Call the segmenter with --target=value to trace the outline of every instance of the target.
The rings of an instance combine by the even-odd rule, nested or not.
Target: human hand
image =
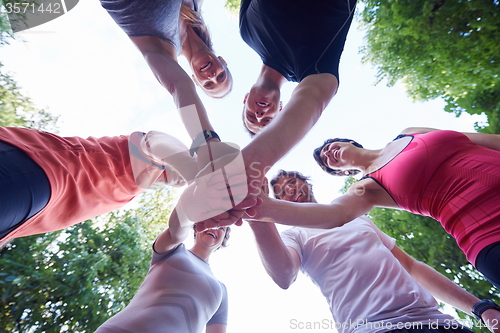
[[[229,155],[238,154],[240,151],[239,147],[235,144],[226,142],[220,142],[215,139],[210,140],[199,147],[197,153],[196,152],[197,157],[198,169],[200,172],[208,164],[224,156]]]
[[[186,219],[196,223],[207,221],[210,225],[210,221],[215,222],[221,221],[226,225],[237,223],[243,213],[241,210],[246,209],[256,204],[257,200],[248,196],[248,190],[247,179],[243,159],[239,150],[237,153],[229,154],[222,157],[210,163],[199,172],[194,182],[188,186],[181,196],[178,206],[181,213]]]
[[[494,309],[489,309],[485,311],[484,311],[482,315],[483,320],[486,325],[491,332],[496,333],[500,333],[500,311],[498,311]]]

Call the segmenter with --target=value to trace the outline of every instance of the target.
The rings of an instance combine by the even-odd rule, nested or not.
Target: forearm
[[[410,273],[415,280],[435,297],[442,301],[447,303],[460,310],[471,315],[471,312],[473,305],[480,301],[478,298],[466,291],[444,276],[429,266],[420,262],[416,261]]]
[[[348,204],[343,204],[343,201],[338,202],[338,198],[329,204],[309,203],[298,203],[270,198],[263,198],[263,205],[256,207],[257,213],[253,220],[276,223],[286,225],[310,228],[316,228],[327,229],[341,226],[346,223],[365,213],[361,211],[351,211]]]
[[[196,91],[195,85],[189,76],[173,58],[167,54],[155,52],[143,52],[144,57],[155,76],[162,86],[166,88],[172,96],[188,133],[193,138],[203,130],[213,130],[204,107]]]
[[[495,150],[500,151],[500,135],[496,134],[473,133],[464,133],[471,141],[479,145]]]
[[[292,149],[310,130],[316,123],[320,117],[324,109],[328,104],[336,91],[337,82],[334,76],[329,74],[307,76],[295,89],[290,100],[283,109],[273,121],[242,150],[243,156],[249,168],[250,175],[256,175],[255,178],[262,178],[267,170]]]
[[[278,284],[281,288],[286,289],[293,283],[297,275],[298,267],[295,266],[289,251],[280,237],[275,225],[271,223],[255,222],[249,222],[250,227],[254,233],[258,248],[259,253],[264,267],[266,271],[276,284]]]

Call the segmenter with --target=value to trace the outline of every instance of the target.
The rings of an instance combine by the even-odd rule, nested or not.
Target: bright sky
[[[81,2],[65,15],[53,21],[19,34],[18,40],[0,49],[0,60],[38,107],[48,107],[52,113],[61,115],[60,136],[108,136],[126,134],[136,131],[162,130],[181,138],[189,146],[190,140],[183,128],[170,96],[156,81],[139,52],[96,0]],[[312,159],[312,150],[329,137],[346,137],[356,140],[368,148],[381,148],[407,126],[420,126],[472,132],[474,121],[484,121],[483,117],[463,115],[460,119],[443,111],[444,102],[438,101],[413,103],[405,94],[403,85],[387,88],[384,83],[374,86],[376,72],[368,65],[362,65],[358,50],[362,43],[363,33],[357,29],[360,24],[353,22],[340,64],[340,87],[337,95],[330,104],[316,126],[301,143],[272,169],[268,175],[272,177],[278,169],[297,170],[312,177],[317,200],[326,203],[335,198],[343,181],[323,173]],[[302,275],[290,289],[285,291],[275,285],[262,268],[250,229],[245,226],[233,228],[230,247],[213,255],[210,264],[217,277],[227,285],[230,297],[230,314],[228,332],[251,333],[258,332],[331,332],[330,328],[298,329],[291,322],[319,322],[332,319],[327,304],[316,286]],[[243,130],[241,116],[243,98],[259,73],[261,62],[257,54],[242,41],[238,32],[238,20],[223,8],[223,0],[205,0],[203,9],[204,17],[212,32],[215,49],[228,63],[235,82],[232,94],[221,100],[211,99],[200,93],[215,129],[224,141],[230,141],[243,147],[251,140]],[[295,83],[286,83],[282,96],[285,103],[294,87]],[[185,61],[181,59],[181,64],[189,71]]]

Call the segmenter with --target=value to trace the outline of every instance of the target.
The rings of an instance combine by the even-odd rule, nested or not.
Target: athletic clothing
[[[201,333],[205,326],[213,324],[227,324],[228,310],[228,304],[227,291],[224,285],[215,278],[208,263],[185,248],[184,244],[181,244],[165,254],[153,253],[150,269],[140,288],[127,307],[104,323],[95,333],[197,333]]]
[[[476,259],[476,266],[477,270],[481,272],[490,282],[500,290],[500,241],[489,245],[480,251]]]
[[[180,21],[180,11],[184,0],[100,0],[102,6],[127,35],[132,37],[151,36],[159,38],[173,45],[177,50],[179,55],[182,46],[181,44],[179,27]],[[186,1],[194,11],[198,11],[197,4],[197,0]]]
[[[453,131],[434,131],[424,134],[409,135],[412,139],[403,150],[384,166],[364,177],[372,179],[382,186],[401,208],[420,215],[430,216],[439,221],[447,232],[453,236],[469,261],[475,265],[478,253],[487,246],[500,240],[500,152],[475,144],[464,135]]]
[[[451,316],[440,312],[438,302],[411,277],[391,252],[396,241],[380,231],[371,220],[363,216],[337,228],[329,229],[292,228],[280,233],[285,245],[294,249],[299,255],[301,264],[300,268],[320,289],[326,298],[339,333],[379,333],[404,328],[401,323],[415,323],[415,327],[432,324],[444,326],[456,323]]]
[[[240,34],[245,42],[258,53],[265,65],[272,68],[280,73],[289,81],[299,82],[311,74],[330,73],[339,78],[338,70],[340,58],[355,8],[356,0],[334,0],[330,1],[318,0],[242,0],[240,7]]]
[[[37,213],[47,204],[50,197],[50,183],[44,171],[30,158],[21,150],[0,140],[0,190],[0,227],[0,239]]]
[[[0,140],[16,147],[21,150],[36,164],[42,168],[50,183],[50,199],[43,209],[9,233],[3,238],[13,238],[59,230],[102,214],[107,213],[123,206],[144,190],[136,184],[131,167],[129,151],[128,136],[105,137],[99,138],[61,137],[50,133],[29,129],[13,127],[0,127]],[[2,187],[2,192],[11,192],[17,185],[12,183],[9,188]],[[160,169],[158,176],[162,173]]]

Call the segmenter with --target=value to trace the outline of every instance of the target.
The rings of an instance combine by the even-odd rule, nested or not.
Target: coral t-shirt
[[[49,133],[30,129],[14,127],[0,127],[0,140],[10,144],[22,150],[42,168],[48,177],[51,187],[51,193],[50,200],[44,208],[5,237],[12,238],[54,231],[62,229],[96,216],[106,213],[123,206],[145,189],[136,185],[130,163],[128,136],[103,137],[99,138],[62,137]]]

